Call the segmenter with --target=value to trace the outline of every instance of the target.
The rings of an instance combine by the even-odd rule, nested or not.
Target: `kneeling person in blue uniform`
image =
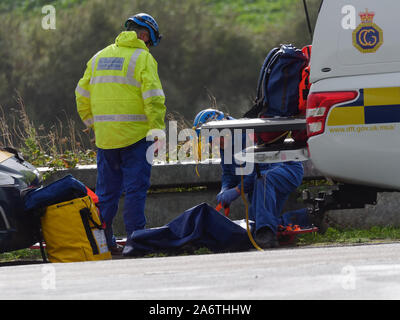
[[[243,189],[250,200],[249,219],[255,221],[255,239],[258,245],[264,248],[278,247],[277,233],[279,225],[286,226],[290,224],[296,224],[303,228],[307,228],[313,225],[322,228],[322,216],[314,214],[311,209],[307,208],[289,212],[281,215],[283,208],[290,194],[296,190],[302,182],[304,172],[302,163],[291,161],[287,162],[266,164],[258,164],[258,169],[247,175],[243,175]],[[229,207],[233,201],[240,197],[242,185],[242,177],[235,172],[240,166],[234,158],[232,153],[232,161],[228,163],[225,159],[224,150],[224,142],[221,141],[220,146],[222,173],[221,190],[217,196],[217,202],[224,207]],[[194,121],[194,127],[199,134],[201,125],[209,121],[228,120],[232,120],[233,118],[225,115],[223,112],[212,109],[206,109],[197,114]],[[243,135],[245,141],[245,135]]]

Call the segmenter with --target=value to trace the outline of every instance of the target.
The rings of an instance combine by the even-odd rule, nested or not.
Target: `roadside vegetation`
[[[328,228],[327,232],[322,235],[317,233],[315,234],[305,234],[298,238],[298,245],[318,245],[335,244],[333,245],[342,244],[351,244],[372,243],[381,242],[400,241],[400,228],[396,227],[381,227],[375,226],[368,229],[357,229],[343,230],[332,228]]]
[[[75,122],[71,118],[64,123],[60,121],[48,128],[41,126],[36,128],[27,113],[23,100],[19,97],[17,101],[18,105],[7,112],[0,104],[0,145],[17,149],[23,155],[24,159],[36,167],[48,167],[47,171],[43,176],[44,180],[55,171],[66,168],[73,168],[80,164],[92,164],[96,163],[96,153],[94,143],[91,147],[83,146],[83,140],[82,135],[89,135],[89,132],[79,132],[75,130]]]
[[[22,249],[17,251],[2,253],[0,255],[0,265],[1,267],[1,263],[13,262],[18,261],[39,261],[43,260],[41,255],[40,250],[34,249]]]
[[[213,106],[238,117],[250,108],[254,97],[260,68],[267,52],[276,45],[290,42],[300,47],[310,42],[301,0],[138,0],[134,1],[84,0],[5,0],[0,2],[0,53],[2,60],[0,67],[0,105],[4,132],[0,132],[0,144],[15,147],[22,150],[27,158],[51,166],[72,165],[81,161],[92,160],[93,136],[84,132],[84,127],[76,111],[74,88],[83,73],[87,62],[94,53],[113,42],[117,34],[123,30],[123,22],[131,14],[138,12],[148,12],[156,17],[164,37],[161,45],[151,50],[158,63],[160,76],[167,99],[166,103],[169,117],[184,119],[187,123],[191,123],[196,113],[202,109]],[[57,10],[56,30],[43,30],[41,21],[44,16],[41,10],[43,5],[53,4]],[[316,11],[319,0],[309,0],[311,13]],[[20,115],[23,100],[24,114]],[[29,132],[25,130],[27,124],[29,120]],[[314,23],[315,13],[312,17]]]

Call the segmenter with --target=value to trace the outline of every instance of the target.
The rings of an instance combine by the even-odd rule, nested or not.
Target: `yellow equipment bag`
[[[101,225],[97,209],[90,197],[86,197],[73,199],[73,200],[60,203],[47,207],[44,215],[41,219],[43,237],[46,244],[47,255],[50,262],[66,262],[89,261],[111,259],[111,254],[107,245],[104,230]]]

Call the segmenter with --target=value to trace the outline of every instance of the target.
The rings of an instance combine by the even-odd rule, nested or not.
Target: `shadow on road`
[[[0,267],[15,266],[27,265],[36,264],[44,264],[44,262],[40,260],[34,260],[30,261],[16,261],[0,262]]]

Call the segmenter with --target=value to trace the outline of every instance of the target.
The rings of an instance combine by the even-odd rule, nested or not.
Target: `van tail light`
[[[357,97],[358,93],[357,91],[344,91],[342,92],[320,92],[312,93],[308,96],[307,101],[306,119],[307,125],[307,133],[308,137],[318,135],[324,133],[327,115],[328,115],[330,108],[340,103],[353,100]]]

